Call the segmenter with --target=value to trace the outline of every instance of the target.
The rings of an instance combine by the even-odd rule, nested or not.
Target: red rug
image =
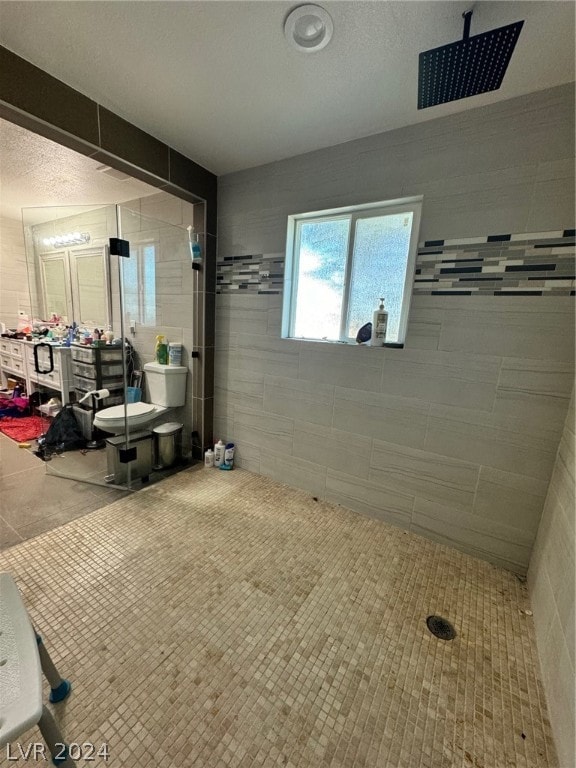
[[[6,417],[0,419],[0,432],[1,432],[17,442],[21,442],[37,438],[48,429],[49,424],[46,419],[39,416],[28,416],[20,418]]]

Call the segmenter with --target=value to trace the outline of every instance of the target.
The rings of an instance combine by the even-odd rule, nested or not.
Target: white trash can
[[[182,435],[183,425],[180,423],[172,422],[159,425],[153,429],[155,448],[155,469],[164,469],[172,466],[181,460],[182,446]]]

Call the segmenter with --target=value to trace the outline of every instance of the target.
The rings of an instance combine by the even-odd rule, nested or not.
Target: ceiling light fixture
[[[284,28],[284,34],[289,43],[299,50],[306,52],[313,52],[323,49],[331,40],[333,32],[333,23],[331,17],[324,8],[313,4],[305,4],[297,7],[290,12],[285,21]]]
[[[89,233],[74,232],[43,239],[43,244],[47,246],[51,246],[55,248],[72,245],[76,245],[89,243],[91,238]]]

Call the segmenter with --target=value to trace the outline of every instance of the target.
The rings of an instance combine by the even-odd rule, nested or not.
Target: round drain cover
[[[447,620],[439,616],[431,615],[426,619],[426,623],[431,633],[440,639],[447,640],[453,640],[456,636],[456,632],[452,624]]]

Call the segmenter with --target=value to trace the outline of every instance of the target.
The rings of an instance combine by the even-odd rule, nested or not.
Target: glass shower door
[[[38,439],[32,450],[43,461],[48,474],[96,485],[129,486],[130,477],[123,483],[109,482],[106,434],[95,425],[98,412],[106,408],[123,405],[126,398],[126,351],[124,347],[122,297],[120,291],[113,301],[113,274],[119,272],[118,257],[110,253],[110,238],[118,237],[116,205],[23,209],[23,219],[27,256],[31,314],[27,319],[27,335],[21,342],[25,359],[25,379],[30,411],[37,421]]]
[[[192,429],[192,333],[194,302],[199,272],[192,269],[187,220],[178,225],[143,215],[139,210],[147,205],[145,197],[132,205],[88,207],[27,209],[23,212],[28,265],[31,313],[28,339],[23,341],[26,359],[26,381],[32,413],[40,419],[42,439],[32,448],[45,462],[47,474],[103,486],[138,489],[158,470],[161,474],[176,469],[182,454],[182,437],[186,451]],[[157,335],[183,350],[179,395],[173,395],[175,376],[155,376],[156,382],[170,383],[170,394],[153,394],[150,384],[158,370],[146,372],[146,364],[154,361]],[[160,457],[153,429],[162,424],[173,438],[172,449]],[[77,440],[54,437],[59,420],[77,424]],[[165,446],[171,442],[167,437],[160,439]]]

